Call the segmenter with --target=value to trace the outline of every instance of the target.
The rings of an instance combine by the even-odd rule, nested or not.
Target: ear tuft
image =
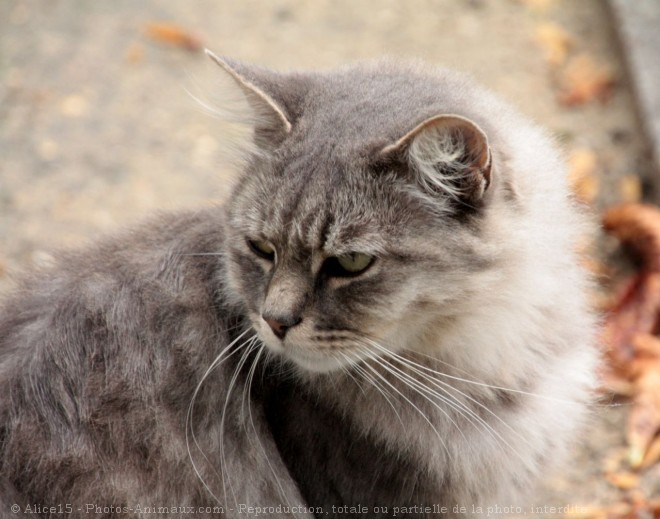
[[[225,57],[221,57],[206,49],[205,53],[229,75],[241,89],[251,107],[254,111],[258,121],[255,127],[255,140],[260,147],[267,147],[277,144],[292,131],[292,123],[286,111],[284,101],[279,99],[279,91],[282,81],[282,76],[278,74],[262,68],[249,65]]]
[[[491,156],[487,136],[474,122],[460,116],[444,114],[427,119],[394,143],[383,148],[380,155],[390,160],[404,161],[413,173],[418,184],[426,193],[432,195],[445,194],[464,203],[473,204],[481,200],[491,181]]]

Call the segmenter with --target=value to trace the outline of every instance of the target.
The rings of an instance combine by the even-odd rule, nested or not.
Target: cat
[[[586,299],[590,280],[580,267],[576,243],[587,224],[570,195],[560,154],[546,135],[497,98],[462,75],[417,63],[383,59],[324,72],[278,72],[208,53],[248,100],[254,144],[246,150],[246,166],[225,206],[162,216],[78,251],[60,253],[54,265],[24,277],[0,312],[0,487],[3,518],[23,514],[114,517],[148,511],[175,518],[191,513],[236,517],[459,517],[524,503],[524,496],[564,452],[588,414],[596,368],[595,319]]]

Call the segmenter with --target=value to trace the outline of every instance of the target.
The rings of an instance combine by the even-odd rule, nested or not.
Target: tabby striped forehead
[[[240,227],[247,236],[271,242],[281,253],[286,252],[293,255],[308,255],[316,251],[330,257],[356,251],[376,255],[383,252],[392,237],[387,235],[387,229],[397,227],[384,209],[388,203],[385,190],[366,174],[358,171],[349,173],[335,172],[306,172],[294,171],[289,173],[286,181],[276,175],[270,176],[253,177],[244,191],[235,213],[240,215]]]

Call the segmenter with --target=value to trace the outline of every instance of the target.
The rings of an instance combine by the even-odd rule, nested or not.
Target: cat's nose
[[[298,316],[272,316],[265,314],[261,316],[269,326],[275,335],[280,339],[284,339],[288,330],[302,321],[302,318]]]

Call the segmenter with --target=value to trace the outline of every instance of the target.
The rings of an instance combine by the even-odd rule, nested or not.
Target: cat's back
[[[15,353],[24,356],[27,349],[33,353],[40,343],[31,339],[58,331],[58,324],[87,319],[101,312],[115,319],[117,325],[137,320],[145,324],[135,312],[139,310],[122,305],[140,304],[145,307],[159,307],[174,303],[196,305],[200,308],[205,306],[210,295],[211,278],[215,278],[222,267],[221,254],[223,244],[221,211],[201,212],[162,215],[128,231],[123,231],[78,250],[56,253],[49,265],[19,277],[16,283],[0,306],[0,362],[7,363]]]
[[[194,213],[162,216],[130,232],[126,232],[82,250],[58,256],[53,266],[24,278],[0,309],[0,438],[0,474],[9,479],[24,497],[63,499],[78,495],[82,503],[87,487],[125,502],[126,496],[140,492],[147,495],[161,492],[144,476],[163,467],[179,468],[189,487],[195,480],[185,455],[182,416],[204,371],[230,339],[231,310],[224,306],[216,280],[221,277],[222,219],[217,209]],[[162,484],[176,485],[170,469]],[[196,493],[183,485],[191,497]]]

